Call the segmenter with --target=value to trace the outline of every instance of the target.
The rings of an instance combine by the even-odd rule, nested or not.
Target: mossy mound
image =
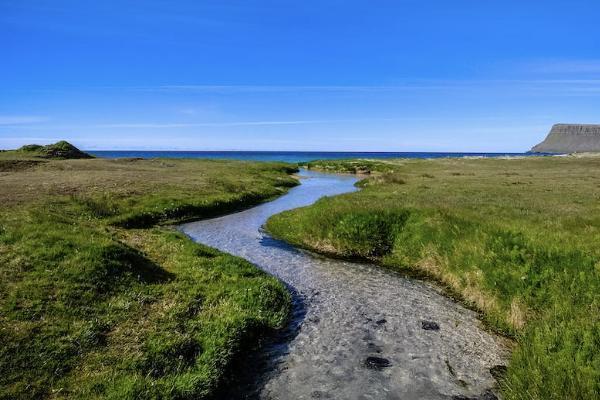
[[[70,143],[66,141],[59,141],[59,142],[45,146],[33,144],[29,145],[24,145],[16,151],[23,153],[32,153],[31,155],[35,157],[54,159],[85,159],[94,158],[91,155],[81,151]]]

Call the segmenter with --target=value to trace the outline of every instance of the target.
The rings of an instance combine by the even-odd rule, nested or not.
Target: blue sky
[[[0,0],[0,148],[13,148],[28,143],[47,143],[64,138],[85,149],[424,151],[525,151],[543,138],[554,122],[600,123],[600,1],[446,1],[292,1],[61,1]]]

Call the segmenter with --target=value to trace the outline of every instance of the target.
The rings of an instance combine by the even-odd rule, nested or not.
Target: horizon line
[[[510,151],[425,151],[380,151],[340,150],[309,150],[305,151],[301,150],[178,150],[170,149],[166,150],[156,149],[152,150],[144,149],[81,149],[82,151],[89,152],[175,152],[198,153],[350,153],[373,154],[416,154],[420,153],[439,154],[526,154],[531,152],[529,151],[520,152]]]

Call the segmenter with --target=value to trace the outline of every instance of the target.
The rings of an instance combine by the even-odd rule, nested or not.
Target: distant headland
[[[546,138],[540,143],[532,148],[531,152],[542,153],[570,153],[593,152],[600,152],[600,124],[555,124]]]

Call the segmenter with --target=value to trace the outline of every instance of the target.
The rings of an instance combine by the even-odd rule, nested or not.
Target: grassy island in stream
[[[0,388],[0,399],[37,398],[206,398],[214,394],[236,355],[246,347],[254,345],[261,334],[285,323],[291,299],[282,283],[243,260],[195,243],[165,224],[230,212],[280,195],[297,182],[289,174],[293,169],[286,164],[224,161],[156,159],[67,159],[37,149],[0,152]]]
[[[360,192],[322,199],[312,206],[285,212],[270,218],[266,227],[275,236],[299,246],[338,256],[369,259],[388,267],[428,276],[442,283],[450,292],[480,311],[491,327],[516,338],[517,344],[501,386],[506,399],[600,399],[600,158],[552,157],[529,157],[510,159],[459,159],[375,161],[363,160],[328,161],[309,163],[310,168],[332,171],[372,173],[358,184],[363,188]]]

